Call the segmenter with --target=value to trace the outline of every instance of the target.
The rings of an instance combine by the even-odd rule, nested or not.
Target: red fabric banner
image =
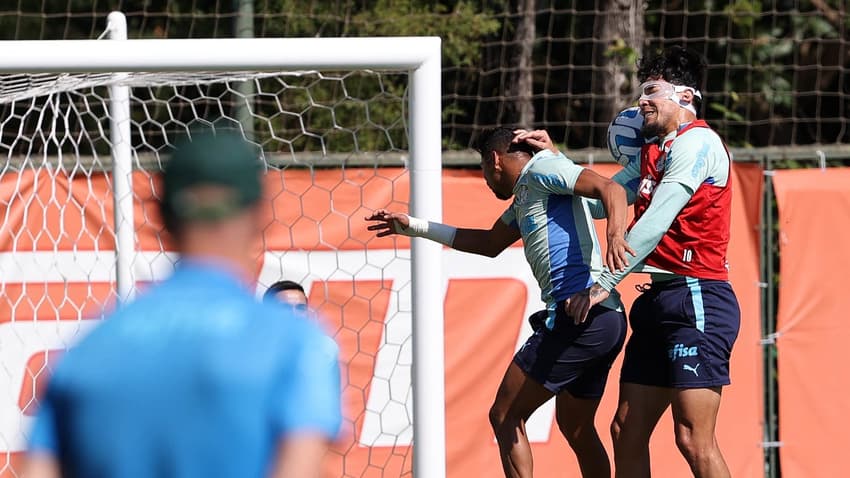
[[[845,278],[850,267],[850,256],[842,249],[850,240],[850,168],[831,168],[826,170],[813,169],[776,171],[774,182],[779,213],[780,276],[777,330],[779,404],[780,458],[783,477],[834,477],[850,475],[850,467],[843,456],[846,444],[850,441],[850,386],[843,371],[843,351],[850,342],[850,326],[847,315],[849,303]]]

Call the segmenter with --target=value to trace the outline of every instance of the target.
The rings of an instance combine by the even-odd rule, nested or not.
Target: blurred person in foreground
[[[329,442],[335,438],[341,422],[338,363],[317,325],[278,305],[257,302],[253,293],[256,250],[262,232],[262,174],[256,151],[237,135],[200,132],[177,147],[164,169],[160,207],[166,228],[172,234],[181,257],[172,276],[119,309],[65,355],[49,383],[30,436],[28,478],[67,476],[88,477],[318,477]]]
[[[486,183],[497,198],[512,202],[490,229],[459,228],[381,209],[365,219],[373,222],[367,228],[382,237],[394,234],[426,238],[460,251],[494,257],[521,238],[527,260],[541,289],[541,298],[548,308],[528,319],[536,330],[515,354],[504,375],[488,415],[498,444],[504,475],[510,478],[529,478],[533,476],[533,455],[526,431],[526,423],[532,413],[550,399],[556,396],[556,418],[560,430],[575,453],[582,476],[586,478],[610,477],[610,461],[594,426],[594,418],[604,391],[610,367],[623,345],[626,331],[626,319],[620,299],[614,292],[606,303],[597,304],[584,320],[576,321],[566,315],[564,300],[593,283],[601,272],[603,259],[597,237],[582,197],[599,198],[608,212],[607,230],[609,240],[605,263],[614,270],[625,267],[629,248],[623,237],[627,221],[626,191],[612,181],[574,163],[553,148],[538,150],[533,143],[514,141],[515,130],[505,127],[481,131],[476,145]]]

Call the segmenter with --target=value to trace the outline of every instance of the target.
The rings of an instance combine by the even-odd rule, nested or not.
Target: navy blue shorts
[[[673,388],[705,388],[729,384],[729,358],[740,327],[740,310],[737,299],[729,283],[725,281],[687,278],[651,284],[633,303],[629,317],[632,333],[627,345],[621,375],[621,382]]]
[[[525,343],[515,355],[514,362],[533,379],[555,395],[565,391],[578,398],[592,399],[601,397],[603,393],[611,365],[623,346],[626,330],[626,314],[599,305],[592,307],[585,323],[575,325],[572,318],[567,316],[564,311],[563,302],[559,302],[556,307],[557,312],[554,328],[540,327]]]

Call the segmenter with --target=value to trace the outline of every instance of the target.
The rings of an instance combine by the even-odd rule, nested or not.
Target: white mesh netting
[[[407,73],[371,71],[329,72],[306,71],[278,73],[170,73],[27,75],[0,75],[0,155],[5,159],[0,175],[0,210],[4,218],[0,238],[0,324],[0,440],[12,453],[2,472],[17,474],[29,424],[52,363],[114,303],[116,270],[108,86],[116,82],[130,86],[135,250],[131,252],[132,275],[141,290],[146,282],[162,278],[173,268],[174,254],[155,207],[157,176],[174,140],[198,126],[239,129],[261,147],[268,169],[268,218],[263,251],[258,251],[260,294],[275,280],[290,279],[305,285],[312,305],[341,347],[345,417],[344,433],[329,462],[331,476],[400,476],[411,468],[410,303],[409,254],[390,240],[376,244],[363,223],[363,216],[379,207],[407,208],[408,182],[405,166],[408,146],[406,111]]]

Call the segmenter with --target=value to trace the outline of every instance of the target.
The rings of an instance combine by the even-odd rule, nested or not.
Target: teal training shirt
[[[526,258],[541,289],[541,298],[550,310],[550,320],[548,324],[551,328],[556,302],[566,299],[590,286],[603,270],[599,243],[590,214],[582,198],[574,195],[575,184],[584,168],[575,164],[563,155],[544,150],[534,155],[523,169],[514,187],[514,200],[501,217],[502,222],[520,229]],[[604,304],[615,309],[619,309],[619,297],[614,297]]]

